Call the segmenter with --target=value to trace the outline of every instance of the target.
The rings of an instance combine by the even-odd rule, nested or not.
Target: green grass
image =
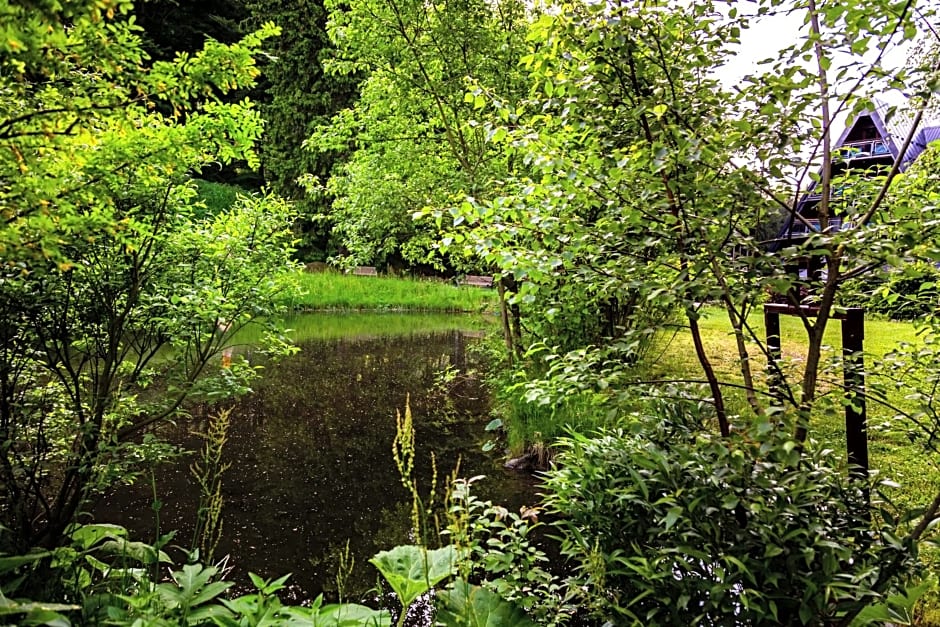
[[[887,490],[886,495],[902,508],[917,508],[928,504],[940,490],[940,457],[907,438],[905,420],[893,420],[896,411],[869,400],[868,405],[870,465],[881,477],[897,482],[901,487]],[[728,321],[722,310],[707,310],[700,324],[705,348],[720,378],[735,383],[741,383],[738,354]],[[917,345],[919,339],[913,324],[879,319],[865,320],[864,344],[866,364],[876,364],[903,341]],[[701,369],[695,355],[690,333],[682,330],[669,338],[652,367],[656,378],[702,378]],[[781,320],[782,351],[786,369],[795,380],[802,371],[801,366],[805,357],[806,335],[799,318],[784,316]],[[844,414],[839,406],[814,416],[810,428],[811,436],[843,458],[845,454]],[[922,615],[917,625],[940,626],[940,595],[935,589],[921,609]],[[832,321],[826,335],[827,354],[836,355],[841,351],[840,322]],[[826,379],[821,378],[820,392],[838,397],[842,373],[836,369]],[[916,409],[906,397],[907,390],[900,388],[888,392],[888,403],[907,411]],[[742,394],[728,387],[729,406],[746,418],[750,412]],[[766,363],[755,346],[750,346],[755,375],[761,380]],[[940,564],[940,556],[934,551],[925,551],[923,556],[929,569],[936,571]],[[762,314],[754,314],[748,321],[761,338],[765,337]],[[879,384],[878,378],[869,375],[868,386]]]
[[[379,276],[362,276],[346,275],[335,272],[313,273],[299,272],[292,277],[290,289],[284,298],[284,303],[295,311],[363,310],[380,311],[449,312],[481,312],[495,309],[496,290],[475,287],[459,286],[441,281]]]
[[[940,459],[934,459],[917,444],[912,443],[904,432],[904,424],[895,421],[892,429],[878,428],[894,418],[896,411],[870,400],[867,405],[870,430],[870,454],[872,467],[906,487],[897,497],[907,505],[924,505],[940,490]],[[706,350],[721,380],[737,383],[742,382],[737,351],[727,319],[721,310],[708,310],[700,325]],[[867,365],[876,364],[901,342],[917,343],[919,339],[913,324],[879,319],[866,320],[864,345]],[[689,332],[683,330],[671,338],[653,366],[655,377],[702,378]],[[798,378],[805,355],[805,332],[799,319],[794,317],[781,317],[782,350],[786,371],[791,373],[792,385],[798,385]],[[838,407],[833,411],[824,411],[815,416],[810,428],[811,436],[842,453],[844,449],[844,412]],[[841,371],[835,370],[821,377],[820,392],[836,401],[840,395]],[[841,352],[840,324],[833,320],[826,333],[826,355],[835,356]],[[889,403],[907,411],[915,409],[905,395],[905,389],[888,392]],[[749,411],[740,392],[727,388],[732,407],[746,417]],[[766,362],[753,344],[749,349],[754,360],[753,371],[758,380],[762,380]],[[765,337],[762,314],[751,315],[749,322],[761,338]],[[888,382],[869,376],[869,386]]]

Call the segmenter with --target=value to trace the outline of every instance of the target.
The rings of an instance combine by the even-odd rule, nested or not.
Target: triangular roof
[[[901,164],[902,170],[905,169],[925,151],[929,143],[940,139],[940,126],[929,126],[920,128],[915,135],[908,149],[906,150]]]
[[[879,137],[862,140],[857,143],[870,142],[882,142],[893,159],[897,160],[899,151],[913,124],[913,116],[901,110],[892,111],[888,104],[875,99],[873,108],[860,112],[846,123],[844,130],[833,144],[833,153],[847,144],[851,145],[857,142],[848,141],[857,126],[869,118]],[[940,121],[925,118],[920,121],[919,127],[904,154],[900,166],[901,171],[906,170],[926,149],[929,143],[940,139]],[[803,214],[806,209],[815,205],[818,199],[818,191],[814,196],[814,191],[818,183],[814,180],[801,196],[796,208],[797,214]],[[777,250],[785,240],[790,239],[795,219],[791,214],[787,219],[776,240],[771,246],[771,250]],[[881,153],[882,158],[888,155]]]
[[[887,104],[876,101],[876,108],[871,110],[865,110],[855,116],[850,123],[847,123],[842,133],[836,141],[833,147],[836,148],[843,146],[856,125],[866,116],[870,117],[882,141],[884,141],[893,157],[897,158],[899,146],[895,144],[893,135],[885,122],[884,115],[887,109]],[[903,141],[903,137],[899,139]]]

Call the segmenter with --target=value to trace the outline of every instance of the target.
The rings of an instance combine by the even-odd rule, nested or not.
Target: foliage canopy
[[[271,197],[244,198],[231,212],[196,220],[196,191],[189,174],[212,162],[240,159],[258,165],[252,147],[262,132],[262,119],[248,102],[221,102],[220,95],[251,85],[259,73],[253,59],[262,41],[278,32],[270,24],[229,47],[210,40],[201,51],[168,60],[148,61],[127,2],[64,2],[28,6],[5,3],[0,19],[5,36],[0,61],[3,78],[0,94],[0,177],[6,182],[0,192],[0,418],[3,548],[22,551],[34,545],[54,546],[90,496],[116,481],[133,479],[132,465],[164,451],[131,443],[146,426],[178,412],[184,398],[191,394],[222,395],[244,390],[253,367],[245,363],[207,376],[207,365],[238,328],[269,314],[279,272],[288,267],[290,210],[283,202]]]

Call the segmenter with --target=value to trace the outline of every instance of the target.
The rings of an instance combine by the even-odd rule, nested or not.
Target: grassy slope
[[[346,275],[333,272],[316,273],[298,272],[293,278],[293,287],[285,296],[285,303],[293,309],[302,311],[321,310],[383,310],[461,312],[478,312],[494,308],[496,290],[473,287],[459,286],[440,281],[402,278]]]
[[[922,446],[911,442],[901,429],[882,430],[876,427],[889,421],[896,413],[876,403],[868,402],[868,413],[870,429],[870,464],[883,478],[895,481],[902,486],[888,491],[888,497],[906,507],[919,507],[927,504],[940,489],[940,459],[924,450]],[[721,310],[708,310],[700,324],[706,349],[721,377],[727,381],[741,382],[737,351],[726,317]],[[865,320],[865,338],[866,364],[876,364],[901,342],[917,343],[918,337],[912,324],[884,320]],[[681,329],[666,343],[654,367],[656,376],[665,378],[702,377],[689,333]],[[844,414],[834,411],[815,416],[811,429],[811,436],[829,446],[841,457],[845,457]],[[805,332],[798,318],[781,316],[781,329],[783,356],[795,373],[805,353]],[[919,625],[940,625],[940,598],[935,591]],[[827,332],[827,345],[831,347],[830,354],[839,353],[841,345],[839,322],[834,320]],[[902,389],[889,394],[890,403],[904,409],[912,409]],[[747,415],[748,409],[741,395],[731,391],[731,406],[743,415]],[[749,321],[757,334],[764,338],[764,328],[762,315],[752,315]],[[765,363],[755,346],[754,372],[762,377]],[[926,557],[934,570],[940,565],[940,557],[934,552]],[[822,391],[837,392],[835,386],[823,384]]]

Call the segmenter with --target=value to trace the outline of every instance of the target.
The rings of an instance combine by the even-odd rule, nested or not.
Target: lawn
[[[911,443],[906,433],[906,424],[894,419],[896,412],[874,401],[868,401],[871,465],[884,476],[905,485],[901,499],[912,504],[925,504],[940,488],[940,458],[927,454],[919,445]],[[707,310],[700,323],[705,347],[721,379],[737,383],[741,382],[737,349],[726,317],[721,309]],[[920,341],[913,324],[877,319],[865,321],[865,342],[866,364],[876,371],[884,356],[903,342],[916,343]],[[690,334],[684,330],[679,330],[664,342],[654,368],[656,377],[701,377]],[[805,332],[799,319],[795,317],[781,317],[782,352],[786,371],[795,374],[800,372],[805,355]],[[838,409],[815,415],[810,435],[840,451],[844,451],[844,414]],[[826,354],[833,359],[841,353],[840,323],[834,320],[827,331]],[[826,378],[822,378],[821,390],[828,397],[840,397],[841,370],[836,369]],[[889,391],[888,400],[891,405],[907,410],[914,409],[902,389]],[[762,380],[766,361],[756,345],[751,344],[755,375]],[[730,388],[731,407],[746,417],[749,412],[740,393]],[[748,321],[759,337],[764,337],[763,316],[755,313]],[[889,383],[870,371],[868,382],[870,386]],[[891,428],[881,428],[890,422]]]
[[[870,401],[868,405],[870,464],[879,477],[897,482],[901,487],[886,490],[887,496],[904,508],[925,506],[940,491],[940,455],[928,452],[908,437],[910,423],[896,418],[894,410]],[[921,341],[913,324],[870,318],[865,323],[865,364],[875,372],[868,372],[868,386],[876,386],[880,383],[888,386],[887,399],[890,404],[908,411],[914,407],[906,397],[908,390],[894,386],[877,372],[884,357],[903,342],[915,344]],[[738,354],[727,318],[721,309],[706,309],[700,324],[704,345],[721,379],[736,383],[741,383]],[[686,328],[665,337],[655,361],[653,376],[663,378],[701,378],[701,370],[696,359],[691,336]],[[810,429],[811,436],[836,451],[841,457],[845,457],[844,414],[837,407],[814,416]],[[805,332],[798,317],[781,316],[782,351],[786,372],[798,373],[805,356]],[[834,357],[841,353],[840,323],[834,320],[827,331],[827,356]],[[940,625],[940,599],[935,591],[920,625]],[[728,387],[729,405],[745,420],[750,412],[740,392]],[[820,389],[824,394],[834,399],[838,396],[842,373],[836,368]],[[766,361],[753,343],[751,349],[755,375],[762,380]],[[759,337],[765,338],[763,315],[758,313],[749,317],[749,323]],[[926,557],[934,573],[940,565],[940,555],[931,551]]]
[[[381,276],[359,276],[342,274],[338,272],[298,272],[291,277],[290,288],[285,294],[283,302],[295,311],[363,310],[378,311],[465,312],[477,313],[496,308],[496,290],[477,287],[461,286],[442,280]]]

